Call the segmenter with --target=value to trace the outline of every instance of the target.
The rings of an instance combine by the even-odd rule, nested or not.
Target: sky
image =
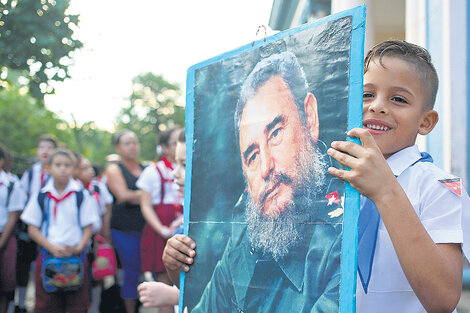
[[[256,36],[258,25],[268,25],[273,0],[198,0],[194,1],[184,0],[165,1],[159,0],[71,0],[70,13],[80,14],[80,27],[75,33],[76,37],[84,43],[84,47],[75,53],[74,64],[69,69],[72,78],[54,85],[56,93],[45,97],[46,106],[67,121],[72,121],[72,114],[79,124],[94,120],[99,128],[111,130],[116,116],[122,107],[128,105],[132,79],[139,74],[149,72],[162,75],[165,79],[179,84],[185,89],[186,72],[190,66],[249,43],[256,39],[263,39],[262,32]],[[268,35],[273,33],[268,30]]]

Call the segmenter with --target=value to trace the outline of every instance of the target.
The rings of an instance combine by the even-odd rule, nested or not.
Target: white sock
[[[102,289],[101,286],[97,286],[92,288],[91,299],[91,303],[88,313],[99,313],[99,309],[101,297],[101,293]]]
[[[15,302],[14,301],[10,301],[8,306],[7,313],[14,313],[15,306]]]
[[[25,308],[25,304],[26,294],[27,287],[18,287],[18,307],[21,308]]]

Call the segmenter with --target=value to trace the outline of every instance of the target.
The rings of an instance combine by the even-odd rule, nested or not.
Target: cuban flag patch
[[[334,191],[325,196],[326,199],[328,199],[328,206],[333,204],[339,204],[339,196],[338,191]]]
[[[449,189],[454,193],[460,196],[462,195],[461,186],[461,182],[460,178],[452,178],[448,179],[442,179],[438,181],[441,183]]]

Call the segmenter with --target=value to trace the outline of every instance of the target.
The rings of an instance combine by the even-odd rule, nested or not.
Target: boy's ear
[[[43,167],[45,171],[49,174],[50,174],[50,167],[49,163],[48,163],[43,166]]]
[[[434,127],[437,123],[439,119],[438,114],[435,110],[428,110],[424,112],[418,132],[421,135],[426,135],[431,132]]]

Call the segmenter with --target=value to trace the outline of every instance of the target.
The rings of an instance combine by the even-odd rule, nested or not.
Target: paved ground
[[[457,307],[457,312],[460,313],[470,313],[470,289],[467,289],[462,292],[461,298],[458,306]],[[34,302],[34,279],[30,279],[29,286],[28,284],[27,297],[26,306],[28,310],[28,312],[33,312]],[[141,308],[139,313],[158,313],[158,309],[149,309]]]

